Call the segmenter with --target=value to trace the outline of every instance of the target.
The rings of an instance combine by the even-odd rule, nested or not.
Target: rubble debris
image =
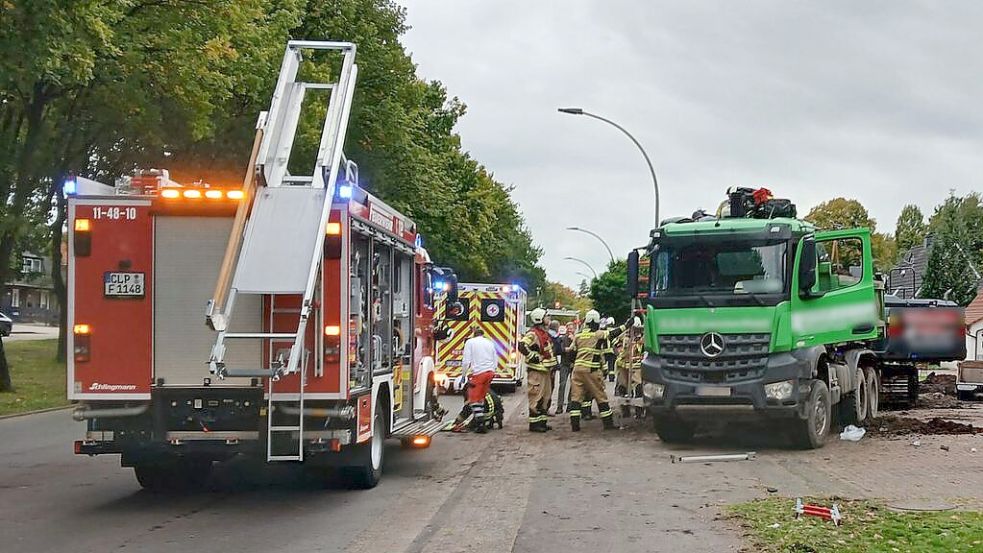
[[[925,379],[919,383],[919,391],[923,394],[927,394],[940,393],[944,395],[956,396],[956,376],[953,374],[938,374],[932,372],[927,375]]]
[[[883,416],[871,421],[869,432],[873,434],[878,434],[888,436],[897,436],[917,434],[924,435],[946,435],[983,433],[983,428],[978,428],[970,424],[961,423],[937,417],[927,420],[921,420],[909,417],[895,416]]]

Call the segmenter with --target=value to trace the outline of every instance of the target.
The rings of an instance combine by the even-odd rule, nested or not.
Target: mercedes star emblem
[[[708,357],[715,357],[721,354],[724,350],[724,341],[723,336],[715,332],[710,332],[703,335],[700,341],[700,348],[704,355]]]

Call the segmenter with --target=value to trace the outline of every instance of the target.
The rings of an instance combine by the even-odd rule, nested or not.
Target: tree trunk
[[[63,362],[67,360],[67,288],[64,276],[61,269],[63,260],[61,247],[64,234],[64,226],[67,216],[67,201],[63,193],[57,193],[56,197],[57,207],[57,217],[51,227],[51,254],[52,262],[51,273],[54,291],[59,305],[59,325],[57,359]]]
[[[5,392],[12,392],[14,391],[8,363],[6,357],[2,337],[0,337],[0,393]]]

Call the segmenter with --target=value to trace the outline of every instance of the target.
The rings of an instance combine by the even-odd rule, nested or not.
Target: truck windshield
[[[687,299],[692,302],[710,305],[761,305],[774,304],[782,300],[786,290],[787,272],[786,268],[787,246],[785,241],[726,240],[707,238],[681,241],[668,241],[658,244],[653,252],[653,262],[651,280],[651,299]]]

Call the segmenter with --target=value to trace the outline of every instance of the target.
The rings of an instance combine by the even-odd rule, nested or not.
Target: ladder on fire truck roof
[[[303,417],[306,362],[305,339],[308,321],[313,311],[325,236],[332,200],[343,162],[343,149],[357,73],[354,44],[342,42],[290,41],[287,46],[269,111],[260,116],[249,166],[244,182],[245,198],[237,212],[213,298],[208,303],[206,323],[218,333],[208,363],[210,371],[219,377],[268,378],[267,455],[269,461],[303,461]],[[302,295],[296,332],[235,332],[231,330],[236,299],[240,295],[270,296],[273,301],[276,295]],[[305,93],[312,90],[328,90],[330,94],[313,172],[309,175],[289,175],[288,166]],[[240,340],[263,340],[292,344],[287,355],[270,356],[270,367],[226,367],[226,350]],[[341,56],[341,63],[337,81],[332,83],[301,82],[296,79],[306,51],[319,51]],[[298,393],[288,396],[300,406],[296,424],[275,423],[276,403],[288,400],[274,399],[274,383],[282,376],[300,372]],[[297,433],[297,449],[286,454],[274,453],[273,436],[281,433]]]

